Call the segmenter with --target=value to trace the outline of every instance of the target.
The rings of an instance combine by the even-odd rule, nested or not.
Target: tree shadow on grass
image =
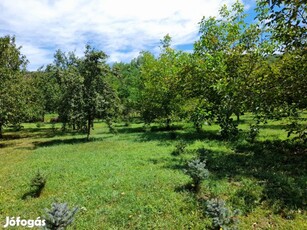
[[[123,127],[116,129],[118,133],[122,134],[133,133],[140,133],[145,132],[147,131],[143,128],[145,127]]]
[[[39,142],[34,142],[32,143],[36,146],[34,147],[45,147],[61,145],[70,145],[74,144],[87,143],[97,141],[101,141],[105,139],[106,138],[97,138],[91,137],[88,141],[86,137],[83,138],[79,138],[63,139],[55,139],[47,141]]]
[[[218,133],[218,131],[213,131],[209,130],[211,131],[206,131],[196,132],[192,131],[182,132],[180,131],[176,132],[172,131],[166,132],[168,131],[158,132],[154,132],[150,131],[142,133],[139,139],[141,141],[158,141],[162,142],[182,140],[190,144],[197,140],[222,140],[221,136]]]
[[[219,178],[223,178],[227,177],[232,178],[239,175],[256,178],[264,183],[263,195],[262,199],[267,201],[269,205],[277,206],[277,209],[288,209],[307,208],[307,199],[306,181],[307,177],[307,150],[306,145],[295,143],[288,141],[266,141],[264,142],[257,142],[252,144],[248,143],[235,146],[235,152],[230,154],[224,154],[212,152],[207,156],[207,163],[209,171],[213,173]]]
[[[23,194],[21,198],[22,200],[26,200],[30,198],[39,198],[42,192],[43,188],[35,190],[31,190]]]
[[[281,130],[287,130],[285,129],[289,126],[288,125],[278,124],[274,125],[274,124],[267,125],[269,124],[265,124],[263,125],[259,125],[259,128],[262,129],[266,129]]]
[[[227,178],[231,181],[241,180],[242,177],[256,178],[258,182],[263,187],[261,199],[275,211],[280,213],[284,210],[294,210],[301,209],[305,210],[307,207],[307,149],[305,144],[301,144],[288,141],[266,141],[262,142],[249,143],[243,142],[234,146],[234,151],[230,153],[207,150],[203,151],[199,151],[200,157],[206,159],[207,163],[207,167],[213,179],[219,180]],[[173,158],[165,167],[177,170],[182,170],[185,166],[179,159]]]
[[[0,143],[0,148],[4,148],[10,146],[8,144]]]
[[[56,129],[54,130],[50,128],[25,128],[19,131],[9,131],[4,133],[2,140],[5,141],[15,140],[19,139],[30,138],[51,138],[57,136],[76,135],[81,133],[79,132],[65,132],[59,129]]]

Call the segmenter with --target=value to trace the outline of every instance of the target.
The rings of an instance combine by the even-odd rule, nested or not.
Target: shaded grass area
[[[156,127],[150,130],[145,130],[142,124],[132,124],[128,127],[120,124],[115,125],[118,135],[110,134],[106,125],[97,122],[89,143],[82,133],[61,133],[59,124],[54,131],[48,123],[39,129],[33,124],[25,124],[24,129],[18,132],[6,131],[4,140],[0,141],[0,223],[4,221],[6,216],[20,216],[26,219],[33,219],[43,215],[45,208],[55,201],[66,202],[71,206],[77,206],[81,209],[77,214],[73,229],[121,229],[208,229],[211,221],[203,214],[202,201],[212,196],[222,197],[232,206],[242,211],[239,229],[306,229],[306,223],[306,146],[285,141],[286,133],[280,129],[285,125],[280,122],[272,122],[263,128],[258,139],[252,144],[242,138],[234,142],[228,142],[221,139],[216,125],[204,127],[202,132],[196,133],[190,124],[177,124],[170,132]],[[210,172],[210,178],[202,184],[200,194],[196,195],[191,192],[190,179],[182,172],[187,160],[199,155],[207,160],[207,165]],[[46,185],[39,198],[22,199],[28,190],[30,180],[39,168],[47,177]],[[170,155],[178,141],[186,141],[188,153],[178,156]],[[244,131],[248,130],[248,125],[251,121],[242,117],[239,127]],[[202,153],[196,149],[206,149]]]

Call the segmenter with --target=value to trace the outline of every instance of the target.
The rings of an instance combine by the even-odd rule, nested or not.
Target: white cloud
[[[15,35],[18,44],[23,46],[22,52],[26,55],[30,62],[29,69],[33,70],[52,61],[55,50],[59,48],[66,52],[76,50],[77,54],[81,54],[86,43],[90,43],[110,55],[109,61],[127,61],[136,56],[143,50],[152,50],[167,33],[171,35],[174,45],[193,43],[197,37],[198,23],[204,16],[216,16],[222,4],[231,5],[236,0],[113,0],[0,0],[0,36],[8,34]]]

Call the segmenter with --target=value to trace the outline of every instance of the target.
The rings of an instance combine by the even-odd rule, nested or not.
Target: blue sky
[[[15,35],[17,44],[22,47],[21,52],[26,55],[29,61],[28,70],[34,70],[53,61],[53,55],[58,48],[65,52],[74,51],[81,56],[84,50],[85,45],[89,43],[96,48],[104,51],[109,57],[108,62],[127,62],[138,56],[140,51],[146,50],[156,54],[159,52],[159,41],[168,33],[172,38],[172,43],[175,48],[187,51],[191,51],[194,42],[198,36],[198,22],[204,17],[217,16],[219,8],[224,4],[231,6],[236,0],[0,0],[0,36]],[[243,0],[251,21],[255,16],[253,10],[255,6],[255,0]]]

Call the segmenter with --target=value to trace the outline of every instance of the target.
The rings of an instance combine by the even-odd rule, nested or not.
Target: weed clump
[[[208,200],[205,204],[205,214],[212,219],[212,228],[215,230],[223,229],[224,230],[233,230],[237,229],[236,224],[237,226],[238,221],[236,216],[239,214],[238,210],[232,211],[228,208],[226,207],[226,203],[224,200],[215,198],[214,199]]]
[[[209,172],[207,168],[206,167],[206,161],[204,160],[201,161],[200,159],[194,159],[187,163],[187,169],[184,170],[184,173],[188,175],[192,178],[192,181],[195,192],[199,192],[200,188],[201,182],[209,177]]]
[[[45,229],[52,230],[63,230],[74,221],[74,216],[78,210],[78,209],[79,208],[75,207],[70,210],[67,205],[66,203],[53,203],[51,209],[45,209],[46,213],[46,216],[44,216],[45,221],[46,219],[46,224]]]

